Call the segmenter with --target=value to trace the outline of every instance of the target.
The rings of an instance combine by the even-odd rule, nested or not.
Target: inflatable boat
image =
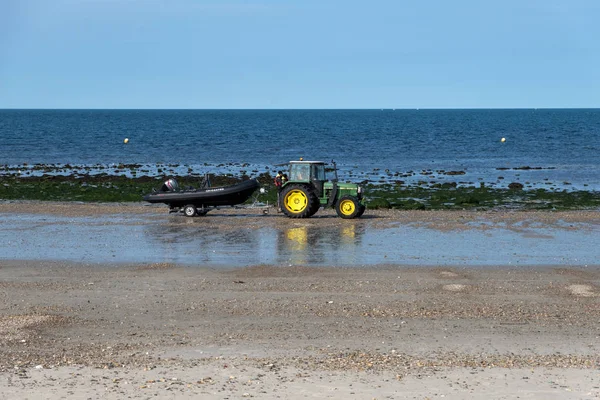
[[[243,203],[249,199],[252,195],[260,186],[257,180],[253,179],[247,180],[233,185],[220,187],[211,187],[209,181],[205,180],[204,184],[199,188],[180,189],[176,180],[172,178],[164,182],[161,188],[143,197],[143,200],[152,203],[163,203],[169,206],[171,212],[177,212],[182,211],[186,216],[191,217],[198,215],[205,215],[210,209],[222,206],[234,206]]]

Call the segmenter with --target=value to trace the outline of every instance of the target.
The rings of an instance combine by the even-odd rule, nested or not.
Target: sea
[[[217,173],[254,176],[283,169],[281,165],[291,160],[317,160],[336,163],[341,180],[376,184],[427,185],[450,182],[466,186],[485,186],[503,188],[514,182],[522,183],[526,189],[571,190],[600,191],[600,109],[439,109],[294,110],[30,110],[0,109],[0,175],[80,174],[171,175]]]

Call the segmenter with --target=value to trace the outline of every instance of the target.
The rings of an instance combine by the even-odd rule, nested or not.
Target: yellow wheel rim
[[[355,212],[356,208],[355,203],[351,200],[346,199],[341,202],[340,206],[340,210],[343,214],[348,216],[353,214]]]
[[[287,210],[294,213],[298,213],[304,211],[308,205],[308,199],[304,192],[300,190],[291,190],[285,198],[284,204]]]

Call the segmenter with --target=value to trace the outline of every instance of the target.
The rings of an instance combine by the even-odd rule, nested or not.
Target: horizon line
[[[384,111],[408,111],[431,110],[595,110],[600,109],[600,107],[460,107],[456,108],[446,107],[422,107],[400,108],[389,107],[363,108],[101,108],[97,107],[87,108],[70,108],[62,107],[56,108],[34,107],[30,108],[14,107],[0,107],[0,110],[31,110],[48,111],[71,110],[87,110],[110,111],[140,111],[144,110],[151,111],[166,111],[170,110],[175,111],[352,111],[375,111],[379,110]]]

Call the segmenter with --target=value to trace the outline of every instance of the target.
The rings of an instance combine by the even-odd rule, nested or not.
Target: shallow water
[[[484,221],[473,222],[470,229],[443,231],[424,227],[390,224],[386,228],[375,227],[364,220],[348,221],[338,224],[299,223],[260,227],[250,224],[244,216],[218,216],[190,219],[179,216],[117,215],[90,217],[66,217],[50,215],[4,214],[0,224],[0,259],[37,260],[56,260],[89,263],[172,263],[195,266],[236,267],[260,264],[282,265],[347,266],[356,267],[386,264],[468,266],[518,265],[526,266],[543,265],[579,265],[598,264],[600,249],[597,245],[600,227],[592,224],[581,224],[573,230],[559,225],[554,227],[505,227],[497,225],[490,229]],[[220,225],[214,223],[216,218],[235,218],[234,223]]]

